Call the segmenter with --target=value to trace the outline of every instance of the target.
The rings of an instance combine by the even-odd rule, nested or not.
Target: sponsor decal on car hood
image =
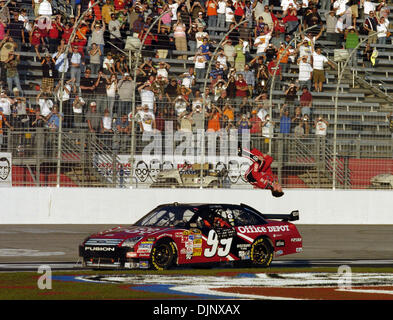
[[[163,232],[170,230],[174,230],[172,228],[162,227],[154,227],[132,226],[126,227],[119,227],[115,228],[95,234],[90,236],[90,238],[116,239],[125,239],[139,236],[146,237],[151,237],[149,236],[155,237],[159,235]]]

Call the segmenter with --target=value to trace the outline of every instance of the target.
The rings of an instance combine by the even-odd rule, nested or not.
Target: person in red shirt
[[[292,4],[291,3],[288,9],[287,8],[286,14],[283,19],[284,24],[286,25],[288,30],[287,34],[293,35],[291,34],[295,32],[296,32],[298,28],[299,24],[299,20],[297,16],[297,11],[295,7],[294,8]]]
[[[243,0],[238,0],[234,2],[234,6],[235,10],[234,15],[236,23],[238,23],[244,18],[245,12],[245,4]]]
[[[146,37],[144,44],[147,48],[148,47],[152,46],[154,40],[155,42],[157,38],[157,35],[155,35],[151,32],[150,31]],[[148,31],[149,27],[149,25],[145,24],[143,28],[139,34],[138,37],[141,41],[143,40],[145,36]]]
[[[128,1],[126,0],[114,0],[114,5],[115,11],[116,13],[120,11],[125,9],[125,8],[128,3]]]
[[[310,117],[311,119],[311,111],[313,98],[311,93],[308,90],[307,86],[304,86],[302,89],[303,91],[300,97],[300,102],[301,112],[303,116],[307,114],[309,118]]]
[[[58,43],[59,35],[62,30],[60,22],[60,16],[58,16],[54,19],[56,20],[52,20],[51,26],[49,30],[49,39],[48,37],[49,43],[49,51],[51,52],[55,52],[57,48]]]
[[[78,48],[78,52],[83,56],[84,56],[84,49],[87,44],[87,34],[89,30],[89,28],[86,22],[84,21],[82,21],[77,30],[73,39],[71,39],[72,45]]]
[[[64,39],[66,43],[68,43],[70,38],[73,31],[73,29],[71,23],[66,23],[63,29],[62,39]]]
[[[33,46],[38,56],[39,54],[39,46],[43,44],[43,39],[41,31],[35,23],[30,33],[30,42],[31,46]]]
[[[248,89],[248,85],[244,78],[242,74],[239,74],[238,77],[237,81],[235,82],[236,88],[236,97],[242,97],[240,98],[247,97]]]
[[[285,36],[286,26],[284,22],[282,16],[282,14],[279,10],[274,17],[273,21],[274,25],[274,31],[280,34],[280,38],[282,39],[283,42]]]
[[[273,76],[275,73],[275,77],[279,77],[280,80],[282,80],[282,69],[278,61],[277,57],[276,57],[269,62],[268,67],[268,71],[270,76]]]
[[[259,118],[257,114],[257,110],[252,110],[251,115],[252,113],[251,119],[250,117],[251,126],[250,133],[253,135],[260,135],[262,128],[261,124],[262,122],[260,118]]]
[[[249,159],[252,160],[252,163],[248,169],[245,174],[245,179],[252,185],[256,188],[263,189],[269,189],[274,197],[281,197],[284,193],[280,184],[277,178],[273,173],[271,169],[271,165],[273,161],[272,157],[264,154],[257,149],[254,148],[250,151],[242,150],[249,153],[250,155]],[[241,152],[239,149],[239,155]]]

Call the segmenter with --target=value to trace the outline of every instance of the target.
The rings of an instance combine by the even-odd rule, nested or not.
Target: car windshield
[[[144,217],[134,224],[140,226],[168,227],[186,227],[189,223],[192,217],[196,214],[192,207],[170,206],[166,206],[157,208],[149,213]]]

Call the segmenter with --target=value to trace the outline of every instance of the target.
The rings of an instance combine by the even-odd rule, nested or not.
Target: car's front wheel
[[[174,243],[171,241],[159,241],[153,248],[151,254],[151,263],[153,268],[157,270],[165,270],[170,268],[174,266],[176,259],[176,249]]]
[[[255,241],[252,245],[251,250],[251,259],[253,263],[259,266],[264,267],[268,267],[270,264],[273,258],[273,249],[271,245],[267,239],[265,238],[260,238]]]

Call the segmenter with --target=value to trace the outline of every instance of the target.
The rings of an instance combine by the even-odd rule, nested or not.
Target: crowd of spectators
[[[326,57],[319,42],[321,37],[337,44],[337,48],[356,50],[360,34],[371,35],[368,43],[387,44],[390,40],[388,16],[390,12],[385,0],[374,2],[363,0],[170,0],[106,0],[97,4],[94,0],[34,0],[30,3],[11,1],[6,7],[6,1],[0,0],[0,77],[2,89],[0,104],[0,127],[21,128],[42,126],[56,132],[61,118],[64,129],[73,130],[86,127],[89,132],[117,137],[108,139],[108,145],[125,145],[130,132],[165,131],[165,121],[172,121],[174,130],[195,131],[203,128],[212,131],[236,129],[241,133],[248,128],[253,135],[270,137],[274,130],[283,134],[305,134],[327,132],[320,120],[327,126],[327,122],[313,112],[313,92],[324,92],[326,68],[335,66]],[[21,58],[26,51],[32,54],[43,72],[35,99],[31,103],[26,97],[29,84],[21,75],[24,65]],[[140,65],[134,66],[125,52],[126,43],[145,39]],[[275,80],[274,90],[282,92],[286,104],[279,109],[269,99],[273,76]],[[361,53],[356,51],[351,62],[353,66],[357,65],[357,57],[363,56],[363,64],[371,61],[370,45]],[[136,96],[136,113],[131,115],[134,92]],[[89,8],[88,12],[78,26],[79,17]],[[65,81],[62,93],[60,79],[63,72]],[[129,126],[133,116],[136,121],[135,129]],[[273,123],[270,110],[276,115]],[[204,89],[205,76],[209,85]],[[186,67],[179,73],[179,66]],[[137,76],[133,79],[135,67]],[[67,43],[71,44],[66,53]]]

